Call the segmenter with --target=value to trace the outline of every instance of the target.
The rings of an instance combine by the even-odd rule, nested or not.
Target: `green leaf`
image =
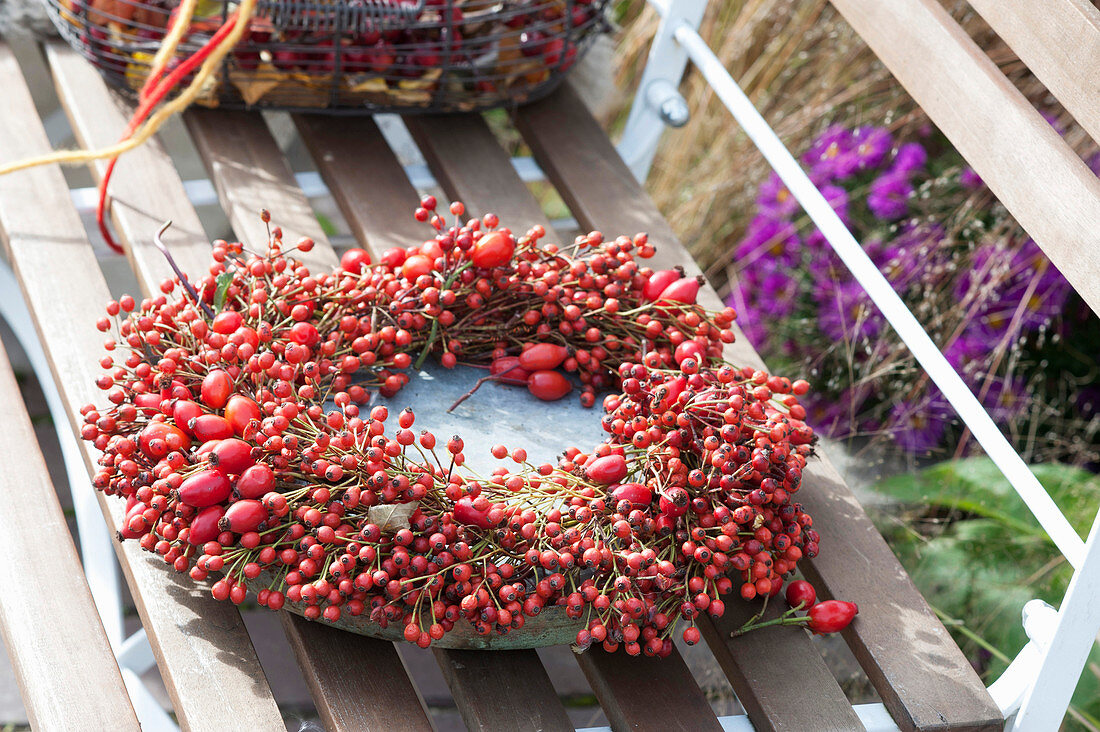
[[[337,227],[329,217],[319,212],[315,212],[315,216],[325,235],[329,237],[335,237],[339,232]]]
[[[877,515],[880,530],[928,602],[957,623],[946,623],[963,651],[989,684],[1007,667],[1004,661],[988,650],[989,646],[1012,659],[1028,641],[1021,625],[1020,610],[1033,597],[1058,605],[1065,593],[1072,571],[994,464],[985,457],[943,462],[913,474],[895,476],[880,482],[875,489],[899,502],[890,515]],[[1100,498],[1100,479],[1086,471],[1060,464],[1033,465],[1031,470],[1078,531],[1084,532],[1090,527]],[[1100,714],[1100,648],[1094,646],[1073,700],[1075,710],[1086,720]],[[1085,729],[1077,720],[1066,722],[1066,729]]]
[[[984,456],[943,462],[914,474],[894,476],[878,483],[874,489],[903,503],[953,510],[969,515],[992,518],[1020,533],[1045,536],[1039,525],[1011,485],[992,461]],[[1057,463],[1032,466],[1031,470],[1080,535],[1087,534],[1100,502],[1100,478],[1082,469]]]
[[[229,272],[223,272],[216,277],[216,287],[214,299],[214,309],[219,312],[223,309],[227,295],[228,289],[233,279],[233,274]]]

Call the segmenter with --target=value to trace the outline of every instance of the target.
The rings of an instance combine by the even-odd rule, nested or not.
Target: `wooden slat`
[[[93,381],[102,373],[96,361],[102,350],[103,335],[93,327],[96,314],[111,297],[58,167],[37,168],[0,178],[0,224],[12,266],[21,285],[68,414],[73,416],[73,429],[80,429],[79,406],[103,400]],[[118,546],[119,559],[181,726],[193,730],[224,730],[228,720],[246,729],[279,729],[283,722],[236,607],[213,600],[207,591],[166,568],[131,541]],[[4,47],[0,51],[0,85],[5,91],[5,113],[0,116],[0,157],[5,163],[51,149],[14,58]],[[117,530],[123,515],[123,502],[98,494],[110,530]],[[84,442],[84,456],[90,470],[95,470],[96,451]]]
[[[979,727],[1000,724],[1000,714],[973,669],[927,605],[851,493],[824,455],[809,465],[799,499],[814,518],[814,527],[821,535],[822,554],[814,561],[804,563],[823,593],[857,602],[862,612],[845,637],[898,724],[904,729],[937,729],[954,725]],[[516,123],[541,165],[582,225],[603,229],[610,235],[647,231],[658,248],[656,266],[682,263],[691,275],[699,271],[647,195],[642,190],[575,92],[567,85],[547,99],[519,109]],[[760,364],[760,358],[743,338],[727,350],[727,358],[741,364]],[[699,299],[710,307],[718,302],[717,295],[707,286]]]
[[[435,654],[467,729],[490,732],[498,730],[532,731],[549,730],[572,731],[574,727],[563,707],[537,654],[532,650],[471,651],[436,649]]]
[[[0,628],[30,722],[37,729],[102,730],[138,730],[138,722],[81,568],[81,564],[8,359],[0,345],[0,447],[6,455],[19,457],[10,461],[0,485],[0,551],[7,558],[0,575],[5,591],[0,594]],[[29,561],[29,547],[49,546],[50,570],[44,572],[39,562]],[[81,672],[58,679],[58,669],[69,665],[75,649],[79,649]]]
[[[173,275],[166,259],[153,245],[153,235],[167,221],[174,223],[163,239],[184,272],[205,271],[209,258],[209,242],[193,206],[189,202],[181,180],[163,146],[155,139],[121,157],[115,169],[109,188],[112,197],[111,212],[117,234],[147,294],[156,289],[160,281]],[[46,51],[60,99],[70,120],[76,139],[86,149],[98,149],[115,143],[126,126],[132,108],[116,95],[109,93],[100,75],[83,57],[61,40],[46,44]],[[96,180],[101,180],[107,162],[100,160],[91,167]]]
[[[346,656],[344,634],[308,627],[304,621],[285,619],[284,627],[322,714],[331,716],[330,728],[337,729],[384,725],[399,720],[408,728],[429,728],[427,717],[411,683],[400,685],[379,676],[375,671],[388,667],[406,675],[392,644],[381,644],[378,652]],[[136,261],[139,278],[146,289],[155,288],[165,258],[147,242],[132,237],[147,235],[153,221],[174,220],[199,224],[197,214],[183,192],[183,185],[170,159],[160,148],[135,150],[139,166],[123,164],[129,156],[121,160],[112,180],[115,219]],[[127,106],[117,104],[98,75],[87,63],[63,46],[50,52],[59,88],[83,145],[108,145],[125,125]],[[265,161],[255,167],[257,175],[272,174],[268,179],[290,180],[290,186],[272,186],[273,214],[289,236],[313,235],[321,257],[334,257],[314,217],[302,214],[309,207],[294,194],[293,181],[278,150],[258,115],[230,115],[228,119],[213,121],[254,142],[250,154]],[[174,256],[185,272],[204,272],[209,263],[209,245],[200,231],[199,237],[180,244],[167,239]],[[230,198],[237,215],[233,225],[248,228],[252,245],[260,245],[265,232],[256,209],[249,209],[246,197]],[[383,682],[392,703],[368,706],[346,703]],[[227,195],[245,185],[241,178],[223,175],[215,178]],[[219,170],[236,170],[225,147],[209,150],[211,156],[222,156]],[[216,147],[227,138],[202,136]],[[212,122],[199,119],[192,124],[204,129]],[[286,210],[298,213],[293,220],[281,216]]]
[[[328,269],[336,264],[336,256],[304,195],[296,185],[285,159],[259,114],[205,110],[187,112],[187,123],[236,234],[253,250],[266,247],[266,230],[257,214],[262,207],[272,212],[272,223],[283,227],[286,242],[292,243],[302,236],[311,236],[317,246],[303,259],[312,265]],[[418,729],[430,729],[427,713],[393,644],[327,627],[289,619],[283,624],[322,718],[330,730],[370,729],[389,726]]]
[[[337,259],[309,202],[298,186],[286,160],[261,115],[257,113],[193,109],[184,115],[185,121],[216,189],[222,206],[237,237],[254,247],[267,247],[266,227],[259,216],[262,207],[270,211],[273,224],[283,227],[285,244],[292,247],[300,237],[311,237],[317,246],[309,253],[296,252],[295,257],[312,267],[330,268]]]
[[[295,115],[294,120],[304,142],[356,239],[376,254],[392,247],[408,247],[423,241],[432,231],[412,217],[418,201],[417,193],[408,181],[403,169],[371,117],[351,118],[334,123],[331,117],[315,115]]]
[[[1096,313],[1100,313],[1100,247],[1096,246],[1096,232],[1100,223],[1100,181],[936,0],[831,0],[837,8],[992,190]],[[1091,74],[1075,62],[1073,71],[1085,77]],[[1029,3],[1038,13],[1050,3]]]
[[[376,252],[390,246],[408,246],[422,241],[430,230],[411,216],[418,198],[403,169],[372,120],[368,118],[347,120],[302,116],[296,119],[300,131],[330,189],[334,192],[345,217],[362,242]],[[435,649],[436,657],[467,726],[473,729],[564,729],[572,726],[535,651],[459,651]],[[493,679],[508,680],[508,694],[503,697]]]
[[[969,0],[971,5],[989,24],[992,29],[1006,42],[1093,138],[1100,143],[1100,82],[1092,72],[1100,62],[1100,10],[1088,0],[1046,0],[1041,3],[1025,0]]]
[[[766,628],[735,638],[730,635],[759,611],[759,605],[740,602],[732,597],[726,604],[726,613],[718,621],[703,616],[698,626],[758,732],[769,730],[860,730],[863,725],[803,628],[791,627]],[[764,613],[765,620],[777,617],[787,608],[782,602],[772,601]]]
[[[432,728],[423,698],[408,680],[408,674],[393,643],[363,637],[308,621],[285,611],[281,616],[286,633],[328,730],[402,730],[430,732]]]
[[[578,662],[608,718],[611,728],[617,732],[628,730],[680,730],[694,732],[723,729],[679,653],[675,651],[668,658],[630,657],[621,651],[609,655],[597,647],[577,656]]]
[[[488,212],[476,208],[485,205],[503,221],[520,222],[525,228],[538,222],[547,225],[545,217],[512,167],[509,155],[495,140],[482,117],[475,115],[410,116],[405,118],[405,123],[444,190],[453,198],[474,206],[476,215]],[[537,220],[531,217],[536,210],[540,213]]]
[[[511,227],[517,235],[538,223],[552,233],[552,226],[536,199],[532,196],[512,166],[508,155],[501,147],[481,116],[475,115],[447,115],[428,117],[406,117],[405,122],[440,185],[450,198],[463,201],[474,214],[496,213],[503,225]]]
[[[447,195],[462,200],[475,212],[497,212],[503,222],[519,231],[539,223],[552,232],[550,223],[537,202],[515,172],[508,157],[480,116],[471,115],[463,117],[406,118],[406,122]],[[639,728],[700,730],[716,728],[716,717],[677,650],[668,659],[632,658],[623,653],[607,654],[598,648],[576,657],[615,729]],[[663,697],[671,701],[668,705],[653,704],[653,700]]]

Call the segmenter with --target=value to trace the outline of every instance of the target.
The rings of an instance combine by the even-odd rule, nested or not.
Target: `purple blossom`
[[[978,328],[967,327],[960,336],[951,341],[943,350],[944,356],[956,371],[965,372],[974,361],[983,360],[988,354],[988,348],[987,339],[980,333]]]
[[[1046,325],[1062,313],[1072,288],[1032,240],[1028,241],[1015,251],[999,244],[992,243],[982,246],[973,254],[971,271],[960,278],[955,291],[956,299],[960,302],[969,301],[978,304],[973,318],[980,326],[986,338],[999,340]]]
[[[750,224],[745,236],[735,251],[736,262],[748,265],[762,259],[770,259],[781,265],[790,267],[799,264],[801,260],[801,243],[794,225],[789,221],[781,221],[763,216],[757,216]]]
[[[1026,296],[1021,324],[1024,329],[1029,330],[1045,325],[1062,313],[1072,288],[1062,275],[1046,256],[1034,241],[1029,239],[1015,254],[1012,261],[1012,276],[1017,282],[1021,301]]]
[[[927,161],[927,154],[924,148],[920,143],[913,142],[901,145],[894,159],[892,169],[896,172],[909,175],[924,167]]]
[[[820,192],[833,209],[844,224],[849,226],[850,220],[848,209],[849,203],[849,196],[847,191],[843,188],[830,184],[820,185]]]
[[[886,221],[895,220],[905,215],[908,211],[908,199],[913,195],[914,190],[906,175],[892,172],[880,176],[872,182],[867,200],[868,207],[877,218]]]
[[[842,126],[834,126],[829,128],[815,139],[813,143],[803,156],[803,160],[810,168],[813,177],[822,176],[829,178],[838,176],[838,161],[845,161],[855,145],[853,133],[848,129]]]
[[[950,418],[950,408],[938,390],[934,392],[915,403],[900,401],[894,406],[890,413],[887,429],[897,444],[903,449],[912,453],[927,453],[940,445]]]
[[[859,422],[860,412],[868,396],[869,389],[857,387],[848,387],[836,399],[811,392],[803,401],[807,414],[806,420],[815,430],[835,439],[841,439],[854,435],[863,430],[868,429],[868,424]]]
[[[829,279],[819,282],[815,298],[819,305],[818,326],[824,335],[836,342],[852,340],[861,340],[873,338],[881,332],[883,323],[881,316],[860,284],[854,281],[839,282]]]
[[[876,263],[883,274],[890,282],[896,290],[903,291],[915,280],[921,271],[921,264],[916,247],[899,246],[895,244],[886,248]]]
[[[941,226],[933,224],[925,224],[913,225],[906,223],[901,226],[901,232],[889,243],[875,247],[869,242],[865,247],[876,265],[898,291],[904,291],[911,285],[918,280],[931,264],[929,260],[943,253],[938,245],[942,241],[944,234]]]
[[[779,220],[788,219],[800,209],[798,203],[777,174],[773,172],[765,182],[761,184],[756,202],[760,213],[764,216]]]
[[[753,266],[742,269],[725,302],[738,311],[738,322],[748,340],[756,347],[762,346],[768,339],[767,323],[779,318],[787,317],[794,311],[799,285],[798,281],[791,277],[789,268],[783,267],[770,260],[762,259]]]
[[[959,175],[959,182],[962,187],[972,190],[979,190],[985,187],[984,181],[971,167],[967,166],[962,169]]]
[[[1006,379],[994,376],[982,400],[983,404],[994,419],[1001,424],[1007,424],[1013,421],[1027,410],[1027,394],[1026,383],[1019,377]],[[983,383],[979,388],[979,393],[984,387]]]
[[[878,167],[883,162],[893,145],[893,139],[889,131],[881,127],[860,127],[853,134],[854,149],[851,156],[856,167],[852,172],[863,171]]]

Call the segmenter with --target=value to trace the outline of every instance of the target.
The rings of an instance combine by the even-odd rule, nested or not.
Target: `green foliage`
[[[915,473],[889,477],[875,486],[876,491],[899,502],[900,510],[881,512],[876,518],[882,532],[928,602],[941,614],[959,644],[988,684],[996,679],[1027,641],[1021,623],[1021,609],[1026,602],[1036,597],[1058,606],[1073,572],[991,459],[980,457],[944,462]],[[1086,536],[1100,503],[1100,477],[1071,466],[1053,463],[1033,466],[1032,471],[1079,533]],[[1095,669],[1100,667],[1100,652],[1095,645],[1074,698],[1076,723],[1091,727],[1081,717],[1100,717],[1100,684]]]

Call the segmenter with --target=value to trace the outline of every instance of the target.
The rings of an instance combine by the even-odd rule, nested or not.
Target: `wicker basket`
[[[456,112],[519,104],[547,95],[585,50],[590,39],[608,27],[604,16],[607,0],[260,0],[246,36],[226,59],[218,76],[200,96],[201,105],[231,108],[257,107],[332,112]],[[101,70],[111,84],[132,91],[140,89],[179,0],[45,0],[62,36]],[[190,29],[177,54],[182,59],[204,44],[236,6],[228,0],[200,0]]]

